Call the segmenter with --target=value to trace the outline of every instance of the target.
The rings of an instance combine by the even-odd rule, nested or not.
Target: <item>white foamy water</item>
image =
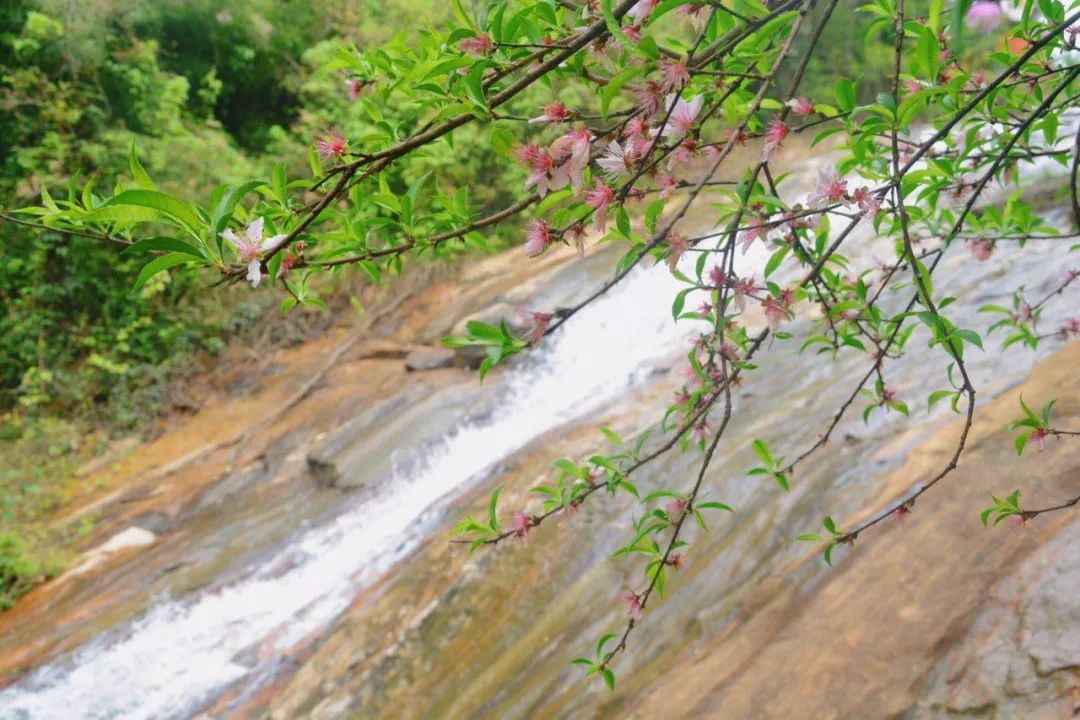
[[[424,522],[471,480],[538,436],[615,400],[630,387],[644,381],[651,365],[684,351],[692,323],[673,324],[669,304],[679,285],[662,265],[638,273],[566,323],[530,365],[509,371],[499,380],[507,385],[506,403],[486,421],[460,427],[425,452],[410,475],[379,484],[376,495],[355,509],[296,537],[240,581],[186,598],[159,602],[139,619],[38,670],[0,694],[0,718],[46,720],[125,718],[131,720],[188,716],[233,682],[269,676],[280,653],[331,622],[361,590],[419,544],[428,529]]]

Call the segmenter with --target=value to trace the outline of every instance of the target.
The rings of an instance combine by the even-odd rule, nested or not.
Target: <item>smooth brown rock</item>
[[[410,372],[425,371],[448,368],[455,364],[456,354],[451,348],[430,347],[417,349],[409,353],[404,359],[405,369]]]

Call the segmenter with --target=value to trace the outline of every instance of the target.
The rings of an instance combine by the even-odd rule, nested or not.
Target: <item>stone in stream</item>
[[[454,351],[449,348],[441,347],[427,347],[414,350],[403,359],[406,370],[410,372],[434,370],[452,367],[455,363],[456,355]]]
[[[132,526],[114,535],[103,543],[85,553],[79,560],[77,564],[68,571],[68,575],[76,575],[90,571],[117,553],[128,549],[145,547],[154,543],[158,539],[156,534],[142,527]]]

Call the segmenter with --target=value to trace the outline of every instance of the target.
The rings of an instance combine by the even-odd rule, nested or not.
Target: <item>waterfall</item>
[[[376,492],[351,510],[299,534],[233,584],[154,604],[140,619],[105,634],[0,693],[0,718],[43,720],[70,718],[73,707],[80,718],[161,718],[186,716],[208,702],[233,682],[272,676],[275,660],[285,650],[334,621],[360,591],[418,546],[445,505],[507,456],[547,432],[609,404],[646,379],[654,365],[684,351],[692,323],[674,324],[669,304],[680,286],[663,265],[639,270],[597,302],[578,313],[526,363],[487,380],[504,384],[499,409],[483,421],[461,424],[404,466],[411,469],[388,482],[375,483]]]

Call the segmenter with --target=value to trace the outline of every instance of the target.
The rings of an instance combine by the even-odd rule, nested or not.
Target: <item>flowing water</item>
[[[553,428],[585,416],[647,379],[654,364],[670,357],[691,327],[673,324],[668,303],[679,285],[662,266],[639,272],[611,294],[575,317],[531,364],[503,374],[498,408],[488,419],[452,429],[443,440],[409,461],[369,499],[324,525],[301,534],[241,580],[194,597],[162,602],[133,624],[106,634],[62,661],[41,669],[0,695],[0,718],[64,718],[70,707],[79,707],[82,718],[157,718],[183,716],[229,684],[244,678],[272,674],[275,651],[289,648],[328,623],[347,606],[358,591],[409,552],[426,535],[445,500],[509,454]]]
[[[656,369],[670,365],[684,351],[694,323],[673,323],[669,303],[679,286],[664,266],[640,270],[604,298],[577,315],[526,363],[487,380],[496,383],[497,408],[483,419],[465,420],[414,457],[400,458],[391,478],[369,478],[373,491],[345,510],[300,533],[260,561],[206,590],[155,602],[142,617],[108,631],[76,651],[38,669],[0,693],[0,717],[4,720],[82,718],[163,718],[191,716],[231,686],[251,692],[275,678],[282,654],[318,634],[348,607],[357,594],[417,548],[443,520],[447,503],[473,486],[510,455],[553,430],[584,420],[649,381]],[[873,249],[865,227],[848,256],[868,258]],[[1029,266],[1032,283],[1053,273],[1036,262]],[[817,174],[810,165],[795,179],[805,188]],[[764,263],[759,251],[739,260],[745,266]]]

